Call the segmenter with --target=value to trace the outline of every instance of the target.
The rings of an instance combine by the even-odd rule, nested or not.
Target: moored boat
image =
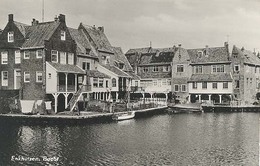
[[[179,113],[194,112],[201,112],[203,111],[200,103],[191,103],[187,104],[178,104],[171,106],[167,106],[169,107],[168,112],[173,113]]]
[[[114,114],[112,117],[113,120],[119,121],[131,119],[135,117],[135,111],[131,111],[124,113]]]

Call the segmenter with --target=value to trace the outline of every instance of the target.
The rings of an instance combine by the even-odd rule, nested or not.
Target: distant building
[[[259,96],[260,88],[260,60],[257,56],[255,52],[253,52],[246,50],[245,50],[243,46],[241,49],[235,46],[233,46],[233,48],[231,56],[232,66],[232,70],[234,89],[234,100],[238,100],[239,101],[243,103],[241,104],[251,104],[256,101],[260,99],[260,94]]]
[[[140,77],[140,86],[144,91],[144,92],[149,94],[151,98],[154,94],[162,94],[168,98],[168,94],[171,90],[171,78],[172,76],[171,63],[177,49],[174,45],[174,47],[168,48],[160,48],[156,49],[151,47],[143,48],[131,49],[126,52],[126,56],[136,74]]]

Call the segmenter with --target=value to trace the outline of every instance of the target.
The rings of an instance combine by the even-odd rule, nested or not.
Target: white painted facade
[[[232,82],[228,82],[228,88],[223,88],[223,82],[215,82],[217,83],[217,87],[215,90],[213,87],[213,82],[207,82],[207,88],[202,88],[202,82],[198,82],[197,84],[197,88],[193,88],[193,83],[189,82],[188,84],[189,88],[188,86],[189,92],[191,94],[232,94],[233,92],[233,86]]]
[[[46,93],[56,93],[57,91],[58,80],[57,77],[58,76],[55,68],[51,66],[47,61],[46,63]]]

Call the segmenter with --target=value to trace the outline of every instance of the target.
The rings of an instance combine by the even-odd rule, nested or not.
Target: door
[[[14,72],[14,89],[20,89],[21,85],[21,70],[19,69],[15,69]]]

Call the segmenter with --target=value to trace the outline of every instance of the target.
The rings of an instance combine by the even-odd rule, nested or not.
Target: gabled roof
[[[74,65],[65,64],[61,64],[57,63],[47,62],[48,63],[53,67],[54,67],[57,72],[70,73],[86,74],[84,73],[86,72],[79,67]]]
[[[245,63],[256,65],[260,65],[260,60],[257,56],[257,55],[252,52],[248,50],[243,49],[245,48],[239,49],[238,47],[234,46],[233,47],[232,54],[237,54],[244,60],[244,64]]]
[[[26,27],[29,27],[29,25],[15,21],[13,21],[13,22],[22,34],[25,38],[26,35]]]
[[[129,62],[123,52],[121,48],[122,47],[113,47],[114,53],[115,54],[110,56],[112,61],[113,61],[112,63],[113,65],[114,61],[118,61],[119,63],[123,63],[124,65],[124,69],[122,70],[127,71],[132,71],[132,68]]]
[[[110,78],[111,77],[107,75],[98,71],[99,70],[87,70],[86,72],[87,76],[92,77],[106,78]]]
[[[177,48],[175,47],[163,48],[156,48],[146,47],[148,48],[143,48],[131,49],[126,52],[126,56],[131,65],[135,64],[137,63],[138,65],[155,64],[160,64],[171,63],[175,53],[177,50]]]
[[[191,60],[191,63],[200,63],[217,62],[225,62],[230,61],[229,56],[228,49],[225,47],[209,47],[207,48],[189,49],[187,49],[189,55]]]
[[[109,65],[105,65],[101,64],[102,66],[116,74],[121,77],[131,77],[131,76],[127,74],[127,73],[115,66]]]
[[[83,33],[82,30],[75,29],[71,28],[68,28],[69,31],[72,37],[75,41],[77,45],[77,55],[82,55],[87,56],[87,55],[94,58],[98,58],[97,55],[95,55],[91,48],[91,46],[88,40],[85,38]],[[88,53],[87,53],[87,49],[91,51]]]
[[[22,47],[26,48],[31,47],[37,47],[44,46],[44,40],[48,40],[53,34],[57,28],[60,24],[60,22],[53,21],[51,22],[46,22],[40,23],[36,25],[30,26],[25,27],[26,35],[26,39],[22,46]]]
[[[113,50],[111,45],[104,32],[100,28],[100,27],[98,28],[86,25],[85,25],[81,23],[81,24],[87,32],[90,37],[96,46],[99,51],[110,52],[108,53],[113,53]]]
[[[192,74],[191,78],[190,78],[189,82],[194,82],[192,81],[201,82],[205,81],[208,82],[214,82],[225,81],[229,82],[232,81],[232,77],[231,77],[230,73],[218,73],[216,74]]]

